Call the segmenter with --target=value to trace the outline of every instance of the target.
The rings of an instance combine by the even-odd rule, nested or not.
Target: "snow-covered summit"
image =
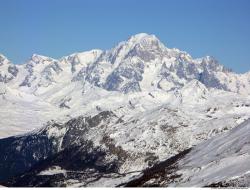
[[[0,66],[4,65],[5,64],[10,64],[10,61],[6,58],[8,57],[3,56],[5,55],[0,54]]]
[[[144,38],[156,38],[156,36],[155,35],[151,35],[146,33],[137,33],[139,34],[132,35],[129,39],[128,41],[132,40],[133,41],[137,41],[137,42]]]
[[[55,59],[45,56],[36,54],[33,54],[30,59],[29,61],[31,61],[37,64],[42,63],[44,63],[44,61],[53,61],[54,60],[55,62]]]
[[[219,63],[216,59],[210,56],[206,56],[198,59],[194,59],[186,52],[174,48],[172,49],[165,47],[155,35],[140,33],[129,37],[128,40],[122,42],[110,50],[104,51],[96,49],[89,51],[71,54],[58,60],[41,55],[35,54],[24,64],[16,66],[12,64],[3,56],[1,55],[0,64],[7,63],[5,68],[1,67],[1,81],[9,82],[12,81],[10,85],[19,83],[22,91],[26,85],[25,91],[37,91],[42,87],[43,92],[47,91],[51,85],[56,86],[63,83],[67,86],[71,82],[80,81],[110,91],[116,91],[124,93],[129,93],[159,89],[168,92],[173,90],[182,88],[187,83],[192,80],[198,80],[208,88],[212,88],[225,90],[243,94],[249,94],[250,87],[249,74],[240,75],[232,72]]]
[[[158,43],[161,43],[159,39],[154,35],[152,35],[144,33],[141,33],[134,35],[130,37],[127,41],[127,43],[131,45],[134,44],[132,45],[141,44],[143,46],[147,46],[149,47]]]

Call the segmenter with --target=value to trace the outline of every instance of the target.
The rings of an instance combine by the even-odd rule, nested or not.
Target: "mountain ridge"
[[[198,59],[193,59],[188,53],[165,47],[156,36],[145,34],[138,34],[120,43],[112,49],[105,51],[95,49],[90,51],[72,54],[64,57],[59,60],[35,54],[24,65],[13,65],[2,55],[0,61],[0,129],[0,168],[1,178],[6,186],[101,186],[115,186],[127,182],[141,174],[145,169],[163,162],[171,160],[183,152],[194,148],[200,144],[235,129],[250,117],[250,73],[240,75],[232,72],[219,63],[215,58],[208,56]],[[22,165],[16,159],[21,159]]]
[[[42,87],[47,87],[54,83],[60,82],[60,78],[66,81],[84,81],[109,91],[118,91],[124,93],[135,92],[159,88],[165,91],[173,90],[173,87],[178,88],[182,87],[191,80],[196,79],[209,88],[216,88],[243,94],[249,94],[250,84],[249,85],[250,77],[249,73],[241,74],[237,74],[219,64],[217,60],[209,55],[202,58],[194,59],[187,53],[174,48],[170,49],[164,46],[156,36],[143,33],[132,36],[126,41],[121,42],[116,46],[110,50],[104,51],[96,49],[84,52],[76,53],[61,58],[57,60],[43,55],[33,54],[29,60],[25,63],[20,65],[15,65],[10,63],[7,58],[3,57],[2,61],[0,81],[7,83],[13,81],[15,88],[17,88],[17,82],[21,90],[27,87],[24,91],[30,90],[33,92]]]

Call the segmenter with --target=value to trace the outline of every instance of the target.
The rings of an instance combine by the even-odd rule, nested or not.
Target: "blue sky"
[[[216,57],[221,63],[237,72],[250,71],[250,0],[97,0],[5,0],[0,0],[0,22],[1,26],[0,31],[0,53],[5,54],[13,63],[23,63],[34,53],[40,54],[57,58],[76,52],[84,51],[92,49],[110,49],[119,42],[126,39],[132,35],[143,32],[156,35],[166,46],[170,48],[175,47],[188,52],[195,58],[210,55]]]

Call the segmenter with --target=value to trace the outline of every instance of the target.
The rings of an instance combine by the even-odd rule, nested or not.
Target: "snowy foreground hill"
[[[250,72],[243,74],[237,74],[219,64],[217,60],[208,56],[203,58],[195,59],[185,52],[165,47],[155,36],[142,33],[135,35],[108,51],[96,50],[69,55],[58,60],[40,55],[33,55],[26,63],[19,65],[14,65],[4,56],[0,54],[0,184],[6,186],[72,186],[76,187],[89,186],[209,186],[249,187],[250,161],[249,157],[250,121]]]

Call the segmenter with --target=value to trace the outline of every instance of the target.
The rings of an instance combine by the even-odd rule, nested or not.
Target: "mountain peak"
[[[6,57],[2,54],[0,54],[0,59],[6,59]]]
[[[6,64],[10,64],[11,62],[6,58],[8,57],[6,57],[2,54],[0,54],[0,66]]]
[[[207,56],[203,57],[203,60],[210,62],[218,62],[218,61],[215,57],[211,56]]]
[[[194,79],[185,84],[181,90],[182,98],[183,102],[187,103],[194,102],[199,102],[205,99],[209,91],[208,90],[205,85],[198,81],[199,80]]]
[[[49,62],[54,60],[54,59],[49,57],[37,54],[33,54],[30,59],[29,61],[30,63],[30,61],[36,63],[36,64],[43,63],[45,61],[49,61]]]
[[[159,41],[159,39],[154,35],[149,34],[145,33],[139,33],[135,35],[134,35],[129,38],[128,42],[136,43],[140,43],[142,40],[151,41]]]
[[[129,38],[138,39],[145,38],[146,37],[150,37],[155,36],[150,34],[144,33],[139,33],[134,35],[133,35]]]
[[[31,59],[47,59],[49,58],[52,59],[49,57],[37,54],[32,54]]]

